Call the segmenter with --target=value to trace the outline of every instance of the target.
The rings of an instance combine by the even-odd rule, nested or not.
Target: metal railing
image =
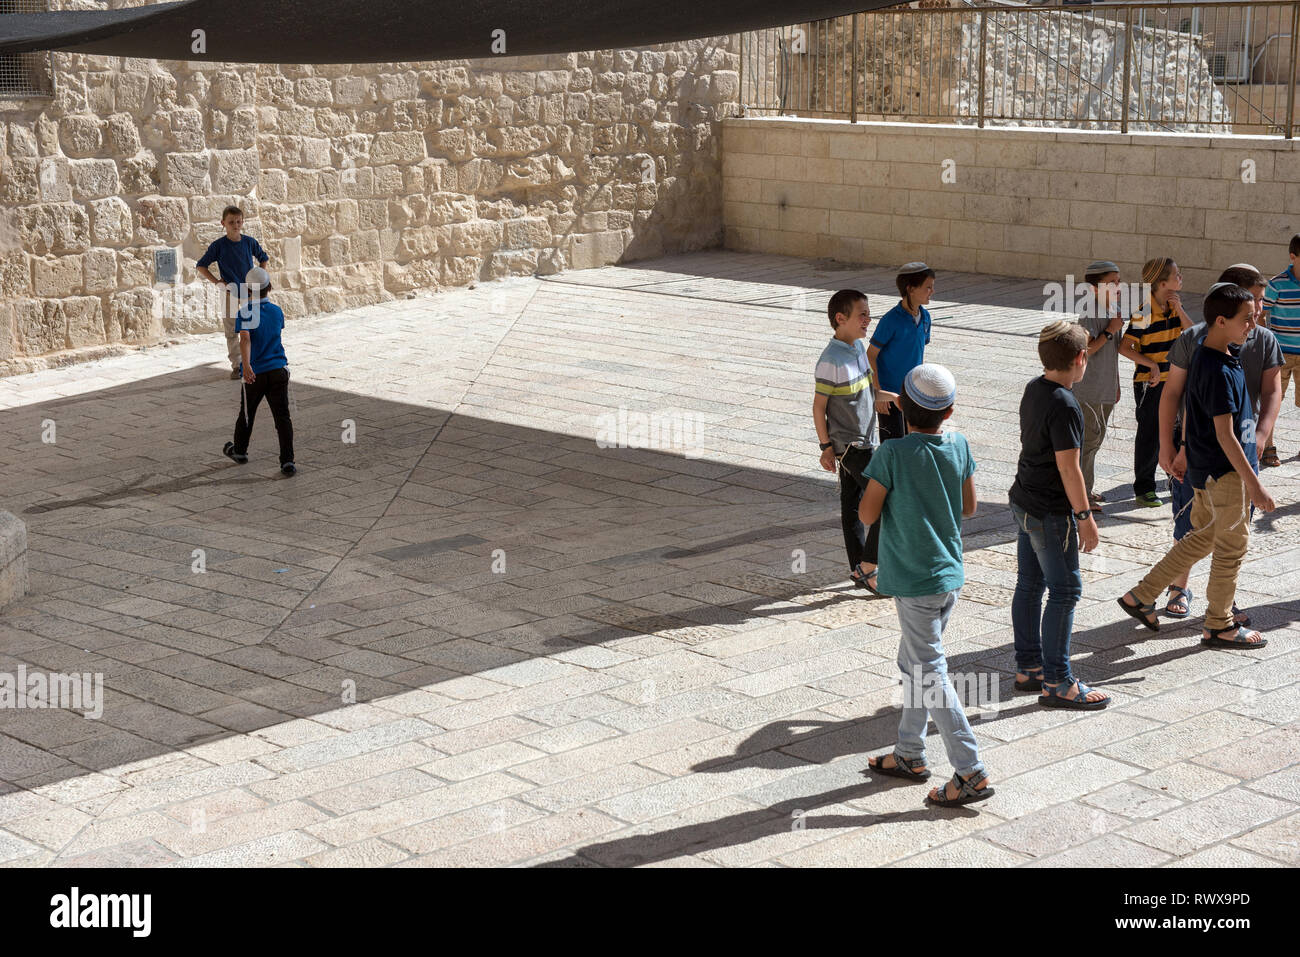
[[[1294,131],[1297,40],[1300,36],[1300,2],[1289,0],[1179,4],[1105,3],[1052,7],[946,0],[948,6],[886,9],[741,34],[741,100],[746,113],[989,125],[1025,125],[1130,131],[1186,131],[1291,135]]]
[[[0,54],[0,99],[12,99],[50,97],[54,92],[54,78],[51,52],[36,52],[19,54]],[[0,15],[11,14],[44,12],[50,9],[48,0],[0,0]]]

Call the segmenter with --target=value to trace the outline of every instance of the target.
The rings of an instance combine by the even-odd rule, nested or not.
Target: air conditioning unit
[[[1208,57],[1211,74],[1217,80],[1224,82],[1247,82],[1250,78],[1250,61],[1248,52],[1244,51],[1213,53]]]

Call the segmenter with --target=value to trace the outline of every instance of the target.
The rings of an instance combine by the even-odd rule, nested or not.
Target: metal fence
[[[1233,132],[1292,136],[1295,126],[1295,89],[1300,2],[1281,0],[1182,4],[1112,3],[1050,7],[1004,4],[976,5],[969,0],[947,0],[948,6],[867,11],[843,17],[741,34],[742,102],[747,113],[861,119],[1154,131]]]
[[[48,52],[18,54],[0,54],[0,99],[34,98],[53,96],[54,90],[52,55]],[[48,0],[0,0],[0,16],[8,14],[46,12],[49,8]]]

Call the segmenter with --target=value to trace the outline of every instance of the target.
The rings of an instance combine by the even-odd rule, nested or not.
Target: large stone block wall
[[[1190,290],[1206,290],[1225,266],[1246,260],[1270,274],[1287,266],[1287,242],[1300,228],[1300,155],[1295,142],[1278,137],[1068,131],[778,118],[727,119],[723,125],[724,226],[726,248],[879,264],[924,260],[937,268],[1043,279],[1080,276],[1088,261],[1114,259],[1135,282],[1146,259],[1167,254],[1177,260]]]
[[[626,51],[468,61],[342,66],[256,66],[55,55],[55,98],[0,102],[0,375],[39,366],[70,350],[153,341],[171,334],[217,329],[217,287],[197,278],[194,261],[218,234],[221,208],[233,202],[246,210],[245,232],[259,238],[271,258],[277,300],[292,318],[503,276],[554,272],[719,245],[721,241],[720,118],[736,111],[738,42],[734,35]],[[162,246],[179,250],[183,265],[177,286],[154,285],[154,251]]]

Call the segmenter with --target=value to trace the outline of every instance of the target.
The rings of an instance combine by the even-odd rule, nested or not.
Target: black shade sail
[[[897,4],[897,0],[186,0],[125,9],[0,15],[0,54],[52,50],[91,54],[178,60],[259,63],[358,63],[421,61],[555,53],[636,47],[822,19]]]

